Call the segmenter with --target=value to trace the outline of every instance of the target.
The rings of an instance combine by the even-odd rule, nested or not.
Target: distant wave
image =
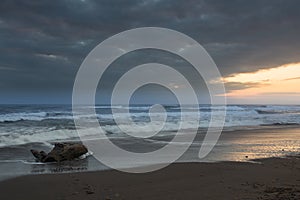
[[[280,122],[276,122],[278,123],[266,124],[260,124],[263,126],[287,126],[296,125],[300,125],[300,123],[294,123]]]
[[[29,113],[25,112],[21,112],[19,113],[15,113],[1,114],[0,117],[0,122],[11,122],[23,120],[36,120],[38,121],[44,119],[47,115],[47,113],[45,112],[37,112]]]
[[[0,115],[0,123],[24,122],[26,121],[30,122],[31,121],[37,121],[41,122],[47,120],[71,120],[75,119],[71,112],[69,113],[49,113],[43,112],[41,113],[15,113]],[[119,112],[115,113],[113,118],[113,114],[109,113],[103,114],[96,114],[96,116],[100,121],[103,120],[113,120],[114,116],[116,118],[127,118],[128,114],[126,113]],[[169,117],[180,117],[180,115],[183,115],[192,117],[196,117],[198,116],[197,112],[189,111],[185,111],[183,112],[167,112]],[[149,112],[144,112],[140,111],[142,112],[133,112],[129,114],[133,118],[139,118],[143,120],[146,118],[149,118]],[[78,115],[77,118],[88,119],[94,115]],[[164,113],[158,112],[152,114],[158,116],[164,115]]]
[[[257,110],[255,111],[259,114],[280,114],[280,112],[276,111],[271,111],[261,110]]]
[[[73,119],[73,116],[71,115],[66,115],[60,114],[54,115],[46,113],[14,113],[10,114],[0,115],[0,123],[8,123],[26,121],[42,121],[48,119]]]
[[[300,111],[298,110],[262,110],[256,109],[256,112],[259,114],[300,114]]]
[[[174,106],[169,108],[171,110],[189,110],[193,111],[194,110],[198,110],[206,112],[216,111],[221,110],[223,110],[225,106],[198,106],[200,107],[196,106],[184,106],[182,107],[178,106]],[[246,109],[242,106],[226,106],[226,111],[243,111]]]

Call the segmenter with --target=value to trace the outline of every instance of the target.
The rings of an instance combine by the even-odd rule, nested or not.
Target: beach
[[[143,200],[206,199],[288,199],[300,199],[300,163],[299,148],[300,130],[298,126],[281,127],[267,126],[241,130],[223,131],[218,143],[210,154],[202,160],[196,159],[203,135],[199,132],[198,136],[185,154],[176,162],[158,171],[140,174],[127,173],[110,169],[99,162],[92,156],[79,160],[57,164],[53,163],[45,164],[30,162],[26,163],[22,162],[6,163],[7,165],[0,164],[2,177],[6,174],[11,175],[0,182],[0,189],[1,199],[14,200],[24,199],[65,200],[87,199],[94,200],[116,200],[120,199],[127,200],[139,199]],[[121,139],[114,141],[126,148],[134,145],[135,150],[141,148],[146,144],[139,144],[134,141]],[[169,139],[164,137],[157,141],[164,141]],[[26,147],[21,149],[26,152]]]
[[[36,162],[30,151],[32,149],[50,151],[56,142],[80,142],[73,121],[70,107],[64,106],[33,106],[5,107],[0,116],[4,119],[0,123],[0,188],[1,200],[28,199],[28,200],[41,199],[45,200],[92,199],[102,200],[117,199],[133,200],[140,199],[227,199],[300,199],[300,160],[299,155],[300,149],[299,106],[243,106],[229,106],[225,126],[217,143],[212,150],[205,158],[199,159],[198,154],[207,130],[205,117],[200,123],[196,137],[186,152],[174,163],[160,170],[142,174],[133,174],[121,172],[111,169],[97,160],[92,152],[85,157],[68,162],[56,163],[44,163]],[[168,106],[168,113],[170,118],[165,129],[157,135],[149,138],[141,139],[130,137],[118,132],[108,111],[111,107],[101,106],[98,109],[99,113],[107,112],[107,114],[99,114],[99,121],[107,130],[107,138],[100,139],[108,139],[121,148],[138,153],[149,152],[161,148],[165,145],[172,142],[178,123],[178,106]],[[150,106],[135,106],[131,108],[138,124],[144,125],[144,131],[153,130],[147,124],[147,113]],[[212,108],[218,111],[219,107],[199,106],[207,119]],[[189,107],[188,115],[193,117],[194,107]],[[190,134],[191,130],[187,128],[180,137]],[[132,127],[127,127],[130,132],[137,131]],[[126,166],[131,167],[131,162],[125,162]],[[106,156],[114,156],[107,151]],[[172,143],[179,146],[183,143]],[[127,159],[119,157],[123,162]],[[88,120],[86,116],[81,117]]]
[[[284,200],[289,199],[300,199],[300,157],[296,156],[283,158],[272,158],[257,160],[253,163],[231,162],[207,163],[181,163],[173,164],[161,170],[154,172],[142,174],[130,174],[112,170],[106,171],[56,174],[30,175],[16,178],[0,182],[0,189],[1,199],[6,200],[31,200],[35,199],[52,200],[83,200],[81,199],[100,200],[127,199],[131,200],[140,199],[144,200],[199,199],[280,199]]]
[[[289,155],[297,155],[300,151],[300,128],[294,125],[292,126],[272,126],[250,127],[239,127],[240,130],[224,130],[221,135],[218,142],[213,149],[205,158],[199,159],[198,153],[202,143],[205,131],[200,129],[192,145],[189,148],[176,162],[179,163],[193,163],[202,162],[206,163],[231,162],[250,162],[254,159],[260,159],[274,157],[283,157]],[[53,163],[41,163],[35,161],[29,149],[35,149],[44,150],[48,153],[53,146],[46,146],[42,143],[30,143],[25,145],[9,146],[0,148],[0,181],[20,176],[35,174],[44,174],[67,173],[78,172],[101,171],[110,169],[95,158],[93,153],[83,159],[76,160],[69,162],[63,162],[59,164]],[[132,151],[147,150],[151,150],[160,148],[172,138],[172,135],[166,134],[165,136],[155,137],[149,144],[149,140],[136,140],[125,138],[111,138],[113,142],[121,147]],[[129,168],[132,164],[121,158],[119,158],[123,163],[127,163]],[[106,156],[113,156],[108,151]]]

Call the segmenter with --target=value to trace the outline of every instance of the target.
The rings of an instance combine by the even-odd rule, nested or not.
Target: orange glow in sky
[[[239,88],[236,88],[228,91],[227,97],[232,98],[259,98],[268,97],[269,99],[287,96],[290,98],[295,97],[300,101],[300,63],[292,63],[273,68],[264,70],[260,70],[252,73],[244,73],[234,74],[233,76],[227,77],[223,79],[229,90],[231,85],[239,85],[243,87]]]

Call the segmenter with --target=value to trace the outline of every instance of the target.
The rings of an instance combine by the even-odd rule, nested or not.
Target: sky
[[[300,36],[300,1],[294,0],[258,0],[244,1],[232,0],[228,1],[220,0],[84,0],[53,0],[45,1],[1,0],[0,5],[0,103],[71,103],[72,89],[77,71],[87,54],[98,44],[114,34],[130,29],[142,27],[162,27],[179,31],[193,38],[203,46],[214,60],[222,75],[226,87],[228,103],[235,104],[299,104],[300,96]],[[99,103],[109,103],[109,95],[114,84],[130,67],[140,64],[153,61],[170,65],[185,74],[190,74],[192,83],[203,103],[207,103],[207,89],[201,77],[194,76],[193,69],[189,64],[177,57],[163,52],[144,50],[146,51],[129,53],[112,64],[106,73],[106,77],[99,84],[99,89],[97,97]],[[145,91],[135,94],[137,101],[147,103],[158,101],[166,103],[173,101],[165,89],[154,86],[147,86]]]

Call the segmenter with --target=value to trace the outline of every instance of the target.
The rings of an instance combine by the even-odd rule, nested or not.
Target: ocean
[[[77,171],[102,170],[107,168],[92,157],[93,151],[87,157],[77,161],[60,164],[48,164],[36,163],[29,149],[36,149],[48,151],[53,147],[53,143],[64,141],[79,141],[74,123],[71,105],[0,105],[0,180],[8,177],[26,174]],[[300,105],[227,105],[225,124],[221,137],[214,150],[202,161],[207,162],[230,161],[247,161],[251,159],[276,156],[282,156],[300,151],[300,136],[298,126],[300,129]],[[222,106],[199,105],[195,106],[184,106],[184,110],[178,105],[163,105],[167,113],[167,118],[159,137],[154,137],[146,141],[132,140],[121,131],[125,130],[129,133],[141,132],[128,124],[122,124],[122,130],[118,127],[112,115],[110,105],[97,105],[95,108],[99,122],[109,138],[120,146],[136,152],[142,152],[146,149],[158,148],[168,143],[178,129],[181,114],[188,116],[189,122],[183,129],[189,130],[193,127],[198,127],[197,140],[178,162],[192,162],[197,161],[197,152],[205,131],[209,124],[211,111],[222,110]],[[120,105],[112,107],[117,111],[119,121],[127,117],[122,111],[129,109],[133,121],[142,127],[143,134],[153,130],[160,125],[160,122],[150,124],[149,110],[152,105],[130,105],[130,107]],[[283,134],[279,131],[287,128],[296,128]],[[75,115],[88,121],[90,116],[84,115]],[[200,124],[197,119],[197,109],[200,109]],[[154,115],[164,115],[158,112]]]

